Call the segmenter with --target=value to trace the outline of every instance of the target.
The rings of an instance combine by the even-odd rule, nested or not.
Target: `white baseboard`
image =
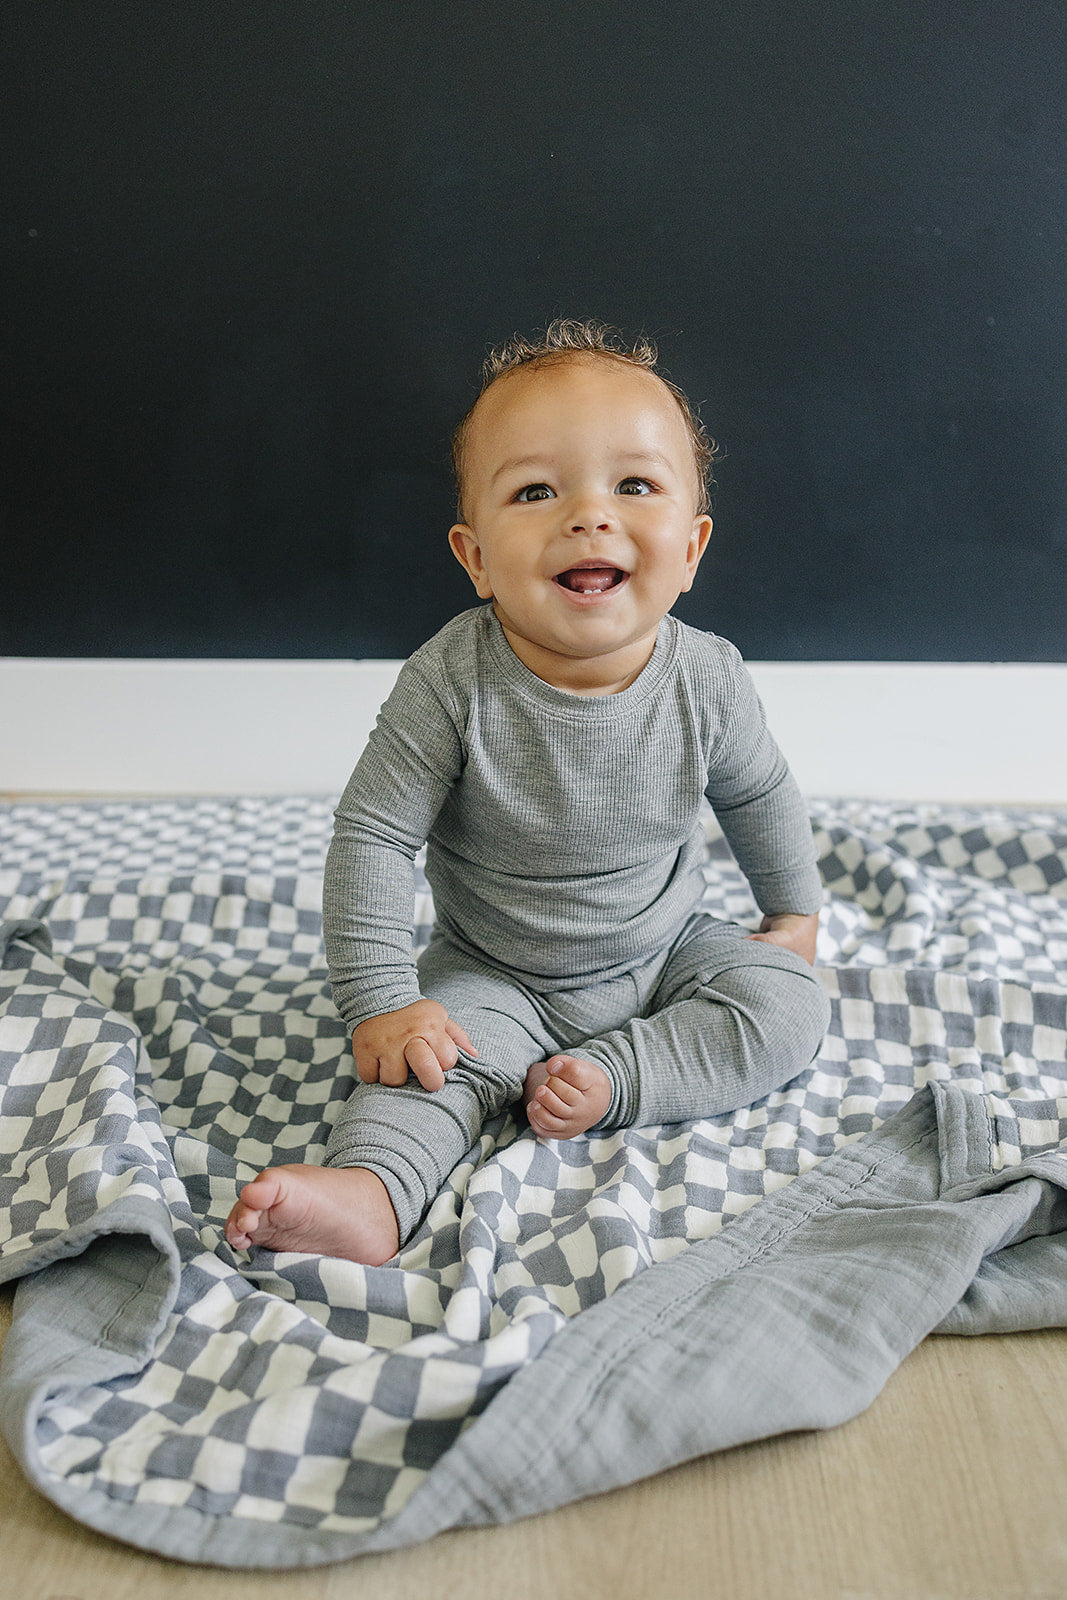
[[[754,663],[750,666],[772,727],[807,795],[867,799],[1067,805],[1067,664]]]
[[[339,794],[400,666],[396,661],[93,660],[0,658],[0,794]],[[1067,805],[1067,664],[749,663],[772,726],[806,795],[869,799]]]

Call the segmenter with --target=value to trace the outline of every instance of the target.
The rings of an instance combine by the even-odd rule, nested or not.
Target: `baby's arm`
[[[405,1084],[411,1070],[425,1090],[438,1090],[444,1085],[444,1072],[456,1064],[460,1047],[472,1056],[478,1055],[465,1030],[448,1015],[444,1007],[437,1002],[423,998],[398,1010],[373,1017],[359,1024],[353,1031],[352,1046],[358,1077],[365,1083],[378,1082],[393,1086]]]
[[[787,764],[767,726],[764,709],[739,655],[731,648],[733,671],[732,694],[711,754],[707,793],[727,840],[764,914],[759,931],[751,937],[792,950],[814,966],[819,912],[823,897],[807,805]]]
[[[357,1073],[364,1083],[403,1084],[411,1071],[426,1089],[441,1088],[445,1072],[471,1044],[465,1032],[440,1005],[421,996],[412,938],[415,901],[415,858],[464,762],[455,718],[426,677],[409,663],[400,675],[335,812],[335,828],[326,863],[323,894],[323,931],[335,1004],[350,1030]]]

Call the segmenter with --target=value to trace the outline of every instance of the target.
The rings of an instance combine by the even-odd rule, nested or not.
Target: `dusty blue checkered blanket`
[[[0,1375],[0,1421],[31,1481],[74,1516],[117,1537],[182,1559],[245,1566],[301,1566],[423,1539],[446,1527],[513,1519],[643,1476],[708,1451],[786,1429],[829,1426],[857,1413],[925,1334],[1067,1324],[1067,815],[816,803],[812,812],[827,897],[819,953],[834,1020],[815,1065],[768,1099],[731,1116],[558,1143],[539,1141],[509,1113],[489,1124],[398,1258],[380,1269],[299,1254],[233,1253],[221,1229],[238,1187],[266,1164],[319,1157],[351,1080],[349,1050],[326,983],[318,905],[330,803],[295,799],[0,807],[0,1279],[21,1279]],[[706,909],[754,925],[758,914],[716,828],[709,823]],[[424,939],[433,913],[424,888],[417,910]]]

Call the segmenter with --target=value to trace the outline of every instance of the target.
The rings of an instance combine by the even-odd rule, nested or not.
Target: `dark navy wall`
[[[0,652],[17,655],[403,656],[474,595],[444,545],[451,512],[447,435],[472,396],[486,345],[560,314],[596,316],[658,337],[665,361],[724,445],[712,551],[681,615],[731,636],[751,658],[1067,660],[1067,4],[1010,0],[597,0],[470,4],[440,0],[226,0],[160,5],[14,0],[2,9],[3,305],[12,322],[0,375],[4,416]]]

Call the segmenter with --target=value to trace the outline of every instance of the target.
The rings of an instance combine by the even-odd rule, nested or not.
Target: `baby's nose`
[[[575,533],[605,532],[612,526],[611,508],[597,494],[588,497],[584,505],[580,503],[571,509],[571,531]]]
[[[615,507],[612,503],[611,496],[598,487],[590,485],[576,491],[571,498],[570,505],[561,509],[567,517],[566,525],[572,534],[579,535],[603,534],[610,531],[615,524],[614,515]]]

